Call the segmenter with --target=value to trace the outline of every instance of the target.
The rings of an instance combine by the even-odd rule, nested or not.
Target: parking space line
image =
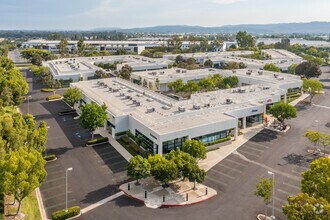
[[[305,171],[299,172],[300,171],[291,170],[293,173],[298,174],[299,174],[299,177],[301,173]]]
[[[243,164],[232,160],[227,158],[223,161],[228,161],[232,163],[234,163],[241,166],[246,167],[248,167],[248,165]]]
[[[281,213],[284,211],[282,209],[275,206],[274,209],[275,210]],[[270,204],[268,204],[267,207],[272,209],[274,207]]]
[[[97,154],[101,157],[105,155],[112,154],[116,154],[116,150],[112,150],[114,151],[105,152],[100,154]]]
[[[274,200],[276,200],[285,204],[287,203],[287,201],[277,197],[274,197]]]
[[[45,189],[40,189],[41,193],[42,193],[53,190],[59,188],[63,188],[63,187],[65,184],[61,185],[57,185],[52,187],[48,187]],[[43,187],[43,186],[44,185],[40,186]]]
[[[247,145],[243,145],[242,147],[244,148],[245,147],[249,149],[257,151],[262,153],[265,151],[257,149],[252,147],[250,147]]]
[[[118,155],[110,157],[104,158],[103,161],[107,161],[118,158],[122,157],[122,155],[118,154]]]
[[[110,166],[111,166],[123,163],[127,163],[127,161],[126,160],[122,160],[114,163],[107,164]]]
[[[248,154],[249,155],[259,158],[257,157],[260,157],[260,155],[256,155],[252,153],[242,150],[239,148],[237,151]]]
[[[65,205],[66,202],[61,202],[63,203],[58,203],[55,205],[49,206],[45,208],[48,210],[53,209],[62,205]],[[73,202],[77,200],[75,199],[71,199],[67,201],[69,205],[70,202]]]
[[[54,182],[56,181],[65,179],[65,176],[61,176],[63,177],[60,177],[48,180],[47,178],[46,181],[45,180],[43,184],[47,183],[45,184],[49,183]]]
[[[277,191],[282,193],[288,196],[292,194],[292,193],[286,191],[281,189],[277,189]]]
[[[65,195],[67,193],[63,192],[65,193],[61,193],[51,196],[47,197],[43,197],[43,201],[45,202],[51,199],[61,196]],[[72,191],[68,191],[68,194],[72,193]]]
[[[245,144],[251,144],[259,146],[264,148],[269,149],[270,147],[257,143],[257,142],[250,141]],[[244,146],[244,145],[243,144],[243,146]]]
[[[211,177],[207,176],[206,179],[208,179],[212,181],[213,182],[215,182],[220,184],[224,186],[227,186],[228,184],[222,182]]]
[[[229,175],[218,171],[214,169],[209,170],[213,172],[214,172],[220,175],[222,175],[231,179],[235,179],[236,178]]]
[[[52,166],[47,166],[44,168],[49,169],[55,168],[63,166],[59,164]]]
[[[283,183],[284,185],[294,188],[298,190],[300,190],[300,187],[298,187],[294,185],[284,182]]]
[[[64,175],[65,174],[63,170],[62,169],[58,170],[51,171],[47,170],[47,167],[46,169],[48,176],[55,175],[59,175],[61,173]]]
[[[222,164],[218,164],[218,165],[226,168],[237,172],[242,173],[242,171],[238,170],[228,166]]]

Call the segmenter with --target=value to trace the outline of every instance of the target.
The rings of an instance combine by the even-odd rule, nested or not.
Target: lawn
[[[35,191],[33,191],[29,196],[24,199],[22,203],[20,212],[25,214],[25,216],[24,220],[37,220],[41,219],[41,215],[40,212],[36,195]],[[16,213],[18,203],[16,201],[15,207],[11,206],[9,206],[9,213],[12,214]]]

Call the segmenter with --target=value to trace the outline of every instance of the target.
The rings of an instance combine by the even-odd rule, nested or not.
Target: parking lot
[[[43,87],[34,81],[30,75],[26,78],[30,85],[30,93],[29,108],[27,102],[23,103],[20,110],[25,113],[29,110],[35,117],[37,121],[43,120],[46,121],[49,127],[49,131],[46,154],[56,154],[58,157],[57,161],[49,162],[45,165],[48,175],[46,180],[40,188],[46,212],[48,216],[55,211],[65,208],[66,198],[66,169],[73,167],[73,171],[68,171],[68,206],[78,205],[83,208],[101,200],[118,192],[118,185],[127,181],[126,170],[127,161],[109,144],[104,144],[92,147],[85,147],[86,141],[91,138],[90,132],[79,125],[79,120],[73,118],[77,115],[70,115],[60,116],[57,112],[70,109],[63,101],[46,102],[46,98],[50,93],[42,93],[38,90]],[[63,93],[65,90],[58,90],[57,93]]]

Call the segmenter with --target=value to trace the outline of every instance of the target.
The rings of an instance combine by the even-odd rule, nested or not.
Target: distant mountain
[[[289,23],[267,24],[251,24],[231,25],[227,25],[216,27],[188,26],[190,25],[169,25],[149,27],[133,28],[126,29],[116,28],[99,28],[93,30],[95,31],[116,31],[134,33],[235,33],[239,31],[246,31],[250,33],[281,34],[302,33],[319,34],[326,33],[330,33],[330,22],[310,22],[308,23]]]

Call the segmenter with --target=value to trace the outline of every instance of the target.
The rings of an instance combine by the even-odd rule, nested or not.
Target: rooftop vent
[[[231,98],[227,98],[226,100],[226,104],[230,104],[233,103],[232,99]]]
[[[153,102],[155,100],[151,98],[148,98],[147,101],[149,102]]]
[[[236,70],[232,70],[233,74],[234,73],[238,72]]]
[[[248,71],[247,70],[246,75],[251,75],[253,73]]]
[[[177,68],[176,73],[180,73],[180,69],[178,69]]]
[[[238,91],[240,93],[245,93],[246,91],[246,89],[244,88],[239,88]]]
[[[179,112],[185,112],[186,110],[184,106],[179,106],[178,108]]]
[[[271,88],[268,86],[263,86],[262,88],[263,90],[267,90]]]
[[[193,109],[199,110],[201,108],[200,104],[194,104],[193,107]]]
[[[263,75],[263,71],[259,70],[258,73],[259,75]]]
[[[165,105],[161,107],[163,108],[161,109],[168,110],[171,108],[171,107]]]
[[[147,107],[147,113],[151,113],[155,111],[155,108],[153,107],[149,107],[151,106]]]
[[[278,78],[279,76],[279,74],[274,74],[274,78]]]

